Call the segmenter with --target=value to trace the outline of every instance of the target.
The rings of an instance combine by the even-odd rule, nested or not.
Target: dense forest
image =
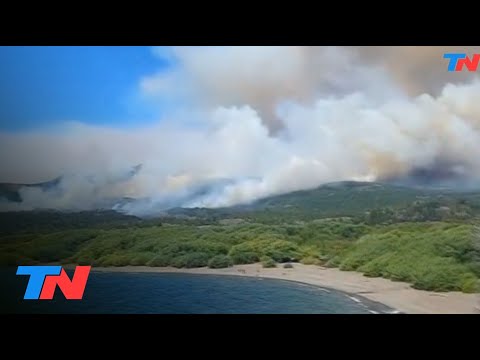
[[[429,191],[367,183],[341,183],[303,192],[297,192],[261,200],[254,204],[221,209],[174,209],[163,215],[144,219],[111,211],[64,212],[52,211],[40,211],[0,213],[0,265],[13,265],[42,264],[54,262],[84,264],[96,266],[118,266],[131,265],[220,268],[234,265],[260,262],[266,267],[275,266],[279,263],[295,263],[314,264],[361,272],[368,276],[409,282],[416,288],[425,290],[479,292],[480,264],[480,233],[477,229],[479,210],[479,195],[474,193],[453,193],[442,191]]]

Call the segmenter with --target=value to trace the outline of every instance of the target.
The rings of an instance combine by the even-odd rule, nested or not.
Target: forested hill
[[[180,215],[200,218],[213,217],[221,218],[238,217],[264,222],[271,222],[299,220],[311,220],[319,218],[344,216],[365,218],[366,217],[382,217],[389,216],[399,221],[412,220],[439,220],[448,218],[465,219],[476,217],[480,212],[480,191],[462,191],[447,189],[414,188],[382,183],[348,181],[326,184],[311,190],[298,191],[266,198],[257,201],[252,204],[218,209],[205,209],[201,208],[189,209],[177,208],[167,212],[171,215]]]
[[[114,266],[135,265],[189,267],[227,267],[233,264],[247,264],[261,261],[264,267],[277,266],[285,262],[323,265],[361,272],[368,276],[382,277],[411,283],[414,287],[426,290],[480,292],[480,233],[477,226],[480,207],[480,192],[458,192],[447,190],[432,190],[409,188],[384,184],[343,182],[325,185],[313,190],[293,192],[260,200],[252,204],[220,209],[175,209],[151,218],[141,218],[112,211],[61,212],[57,211],[40,211],[0,213],[0,266],[43,264],[54,262],[83,264],[95,266]]]
[[[380,183],[360,182],[340,182],[323,185],[313,190],[298,191],[262,199],[248,205],[242,205],[225,208],[210,209],[206,208],[174,208],[147,218],[141,218],[109,210],[73,212],[47,211],[31,211],[0,213],[0,228],[2,233],[23,232],[33,231],[38,232],[78,228],[98,227],[107,228],[123,228],[133,226],[148,226],[165,222],[172,223],[213,224],[223,220],[232,219],[253,222],[276,224],[297,221],[309,221],[317,219],[335,217],[352,217],[358,221],[372,224],[381,223],[392,223],[409,221],[474,220],[480,215],[480,191],[463,192],[444,189],[431,189],[413,188]]]

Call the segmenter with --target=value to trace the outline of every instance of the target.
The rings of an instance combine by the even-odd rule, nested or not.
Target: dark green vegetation
[[[438,291],[478,292],[478,281],[480,277],[480,235],[476,236],[474,231],[480,211],[480,193],[460,193],[413,189],[380,184],[346,182],[324,186],[315,190],[287,194],[262,200],[252,205],[221,209],[174,209],[166,216],[153,219],[141,219],[109,211],[72,213],[42,212],[0,213],[0,264],[21,265],[55,262],[86,264],[97,266],[118,266],[131,265],[224,268],[232,265],[261,262],[264,267],[272,267],[279,263],[301,262],[363,272],[367,276],[387,278],[411,283],[415,288]]]
[[[219,209],[173,209],[169,211],[171,215],[214,220],[229,218],[240,218],[254,222],[274,224],[281,224],[300,220],[307,221],[321,218],[346,216],[370,223],[413,221],[465,220],[480,214],[480,191],[473,192],[461,192],[449,190],[414,188],[379,183],[357,182],[346,181],[324,185],[312,190],[304,190],[267,198],[258,201],[253,204]]]
[[[211,268],[224,268],[229,267],[233,265],[233,263],[231,259],[228,255],[217,255],[215,256],[209,260],[208,266]]]

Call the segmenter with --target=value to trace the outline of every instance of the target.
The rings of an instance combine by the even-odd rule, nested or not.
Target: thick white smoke
[[[217,207],[242,203],[273,194],[314,187],[326,182],[351,179],[374,180],[406,177],[417,169],[436,170],[440,166],[472,182],[480,180],[480,105],[477,98],[480,93],[480,83],[474,73],[448,73],[443,53],[450,49],[434,48],[369,48],[234,47],[230,48],[174,48],[169,55],[177,63],[171,70],[142,79],[141,88],[147,96],[180,99],[196,122],[186,124],[169,117],[150,127],[127,130],[95,127],[72,123],[55,132],[0,133],[0,181],[25,183],[44,181],[66,173],[59,192],[50,192],[35,188],[21,190],[23,203],[3,205],[9,209],[47,207],[66,209],[86,209],[102,206],[103,199],[130,197],[144,200],[124,206],[133,214],[144,214],[167,205]],[[137,175],[124,178],[120,176],[137,164],[144,164]],[[460,49],[471,54],[473,49]],[[88,174],[95,174],[93,182]]]

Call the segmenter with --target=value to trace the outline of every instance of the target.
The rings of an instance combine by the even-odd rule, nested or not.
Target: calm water
[[[326,313],[357,314],[376,312],[389,312],[388,308],[380,304],[350,298],[346,294],[288,281],[229,276],[147,273],[91,272],[85,291],[83,301],[65,300],[58,288],[53,301],[25,301],[23,298],[28,276],[15,276],[16,269],[3,269],[0,273],[3,284],[1,307],[1,313],[102,313],[157,314],[207,314],[218,313],[222,314],[265,313],[289,314],[300,313]]]

